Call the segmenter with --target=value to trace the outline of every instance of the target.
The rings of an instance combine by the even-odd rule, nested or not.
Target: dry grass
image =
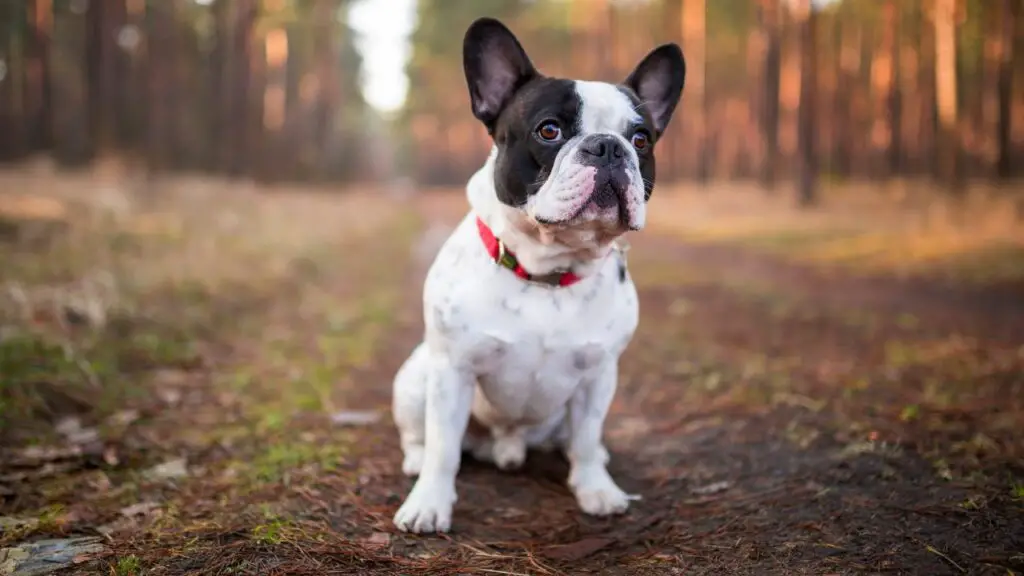
[[[7,235],[0,247],[4,273],[0,304],[5,379],[0,424],[6,432],[36,430],[30,420],[51,418],[68,409],[103,405],[107,413],[123,402],[132,389],[138,389],[140,374],[163,367],[188,368],[202,362],[203,347],[248,331],[248,339],[274,338],[272,320],[277,313],[311,314],[330,309],[338,318],[362,314],[346,301],[328,302],[342,288],[365,283],[367,268],[377,268],[360,244],[371,234],[395,228],[403,239],[411,232],[411,215],[375,191],[330,194],[284,189],[269,190],[196,178],[184,178],[154,183],[155,190],[139,191],[146,183],[107,179],[90,174],[43,178],[35,174],[0,173],[0,189],[18,191],[0,198]],[[38,353],[48,358],[41,367],[35,364]],[[375,294],[377,301],[390,295],[385,291]],[[258,333],[265,322],[267,334]]]
[[[823,191],[821,206],[807,210],[795,208],[789,190],[782,186],[776,195],[768,195],[753,186],[735,184],[724,190],[720,186],[704,191],[694,187],[659,188],[651,205],[649,219],[651,229],[677,235],[693,242],[733,242],[813,265],[847,265],[863,271],[909,275],[936,272],[958,275],[959,279],[981,282],[1024,279],[1024,195],[1022,191],[975,186],[961,199],[947,199],[929,186],[918,183],[898,182],[885,185],[880,193],[877,186],[857,185],[829,186]]]

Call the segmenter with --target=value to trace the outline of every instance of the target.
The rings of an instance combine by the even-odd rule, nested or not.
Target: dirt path
[[[314,410],[291,396],[295,384],[245,387],[239,379],[268,380],[264,373],[237,373],[225,383],[226,361],[166,373],[179,400],[142,409],[142,417],[118,437],[116,463],[102,450],[78,462],[74,488],[55,496],[10,480],[5,514],[22,515],[54,501],[66,503],[21,538],[94,533],[103,526],[102,551],[66,572],[88,574],[775,574],[1024,574],[1024,299],[994,289],[989,292],[803,269],[730,246],[696,246],[649,234],[633,240],[631,271],[641,290],[641,328],[623,361],[620,389],[606,428],[612,473],[626,490],[644,495],[624,517],[601,520],[580,515],[564,483],[568,466],[558,458],[531,455],[524,470],[509,474],[468,460],[459,475],[453,534],[439,538],[397,534],[389,521],[413,482],[401,476],[397,438],[388,414],[391,376],[420,335],[419,287],[427,260],[409,264],[405,246],[432,223],[451,224],[459,210],[420,205],[417,232],[381,247],[384,253],[353,272],[362,282],[342,282],[336,275],[303,276],[304,282],[324,287],[326,301],[357,301],[360,312],[333,329],[327,304],[315,299],[309,311],[299,310],[298,300],[262,302],[261,323],[271,316],[287,338],[305,334],[307,350],[356,356]],[[267,363],[268,348],[247,349],[248,336],[236,336],[212,355],[232,358],[230,366]],[[175,457],[188,461],[186,474],[140,472]],[[289,414],[251,407],[291,405]],[[396,262],[389,272],[372,275],[382,262]],[[338,341],[318,341],[325,331]],[[5,542],[18,541],[6,527]]]

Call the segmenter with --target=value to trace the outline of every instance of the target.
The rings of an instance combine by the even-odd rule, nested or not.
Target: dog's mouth
[[[613,220],[616,225],[633,230],[637,228],[631,221],[629,192],[631,180],[625,170],[604,168],[594,170],[589,191],[581,191],[566,211],[557,218],[544,217],[538,214],[533,216],[538,224],[568,228],[587,223],[601,223],[610,224]]]
[[[631,182],[625,170],[600,169],[595,173],[593,189],[588,201],[601,209],[609,209],[619,206],[620,212],[628,200],[626,196]]]

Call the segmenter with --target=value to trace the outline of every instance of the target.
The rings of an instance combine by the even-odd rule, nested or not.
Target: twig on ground
[[[968,571],[953,560],[947,555],[928,544],[924,544],[926,551],[934,554],[938,556],[960,572],[961,573],[965,573]]]

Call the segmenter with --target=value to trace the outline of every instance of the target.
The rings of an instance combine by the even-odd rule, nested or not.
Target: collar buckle
[[[497,240],[498,248],[498,253],[497,262],[501,265],[512,270],[516,269],[517,262],[514,256],[513,256],[508,252],[504,242],[499,239]]]

